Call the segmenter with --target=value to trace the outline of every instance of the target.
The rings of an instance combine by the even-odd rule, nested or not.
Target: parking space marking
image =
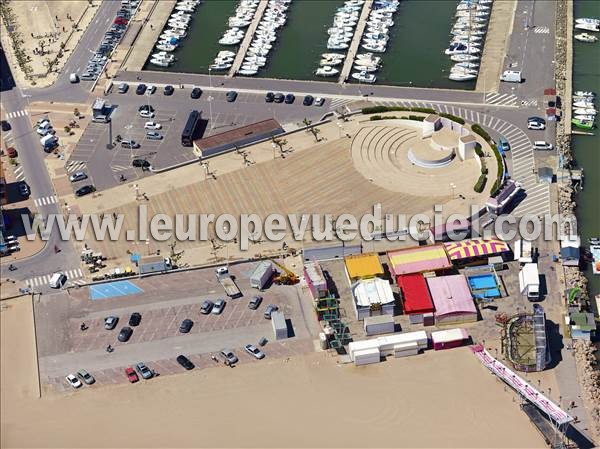
[[[91,286],[89,294],[91,300],[105,299],[115,297],[138,294],[144,292],[141,288],[129,281],[118,281],[105,284]]]
[[[68,173],[72,173],[77,171],[81,171],[85,170],[86,166],[86,161],[77,160],[75,161],[70,161],[66,164],[65,168],[67,172]]]

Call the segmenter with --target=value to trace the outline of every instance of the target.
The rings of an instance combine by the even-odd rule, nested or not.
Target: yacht
[[[597,112],[596,109],[592,108],[575,108],[574,107],[573,112],[575,115],[593,115],[595,116]]]
[[[576,23],[575,25],[575,29],[585,30],[588,31],[599,32],[600,30],[600,25],[595,23],[589,23],[585,22],[583,23]]]
[[[600,19],[594,18],[577,18],[579,19],[575,19],[575,23],[589,23],[593,24],[600,25]]]
[[[477,75],[475,74],[459,72],[451,72],[448,78],[453,81],[468,81],[473,80],[477,78]]]
[[[589,97],[593,98],[596,96],[595,92],[589,91],[575,91],[573,94],[574,96]]]
[[[161,42],[155,46],[158,50],[170,52],[170,51],[174,51],[177,47],[175,45],[167,43]]]
[[[339,74],[339,70],[330,66],[322,66],[324,67],[320,67],[315,71],[315,75],[320,76],[326,77],[335,76]]]
[[[584,42],[592,43],[597,42],[598,38],[596,36],[586,33],[582,33],[574,35],[574,38],[579,41]]]
[[[479,64],[475,62],[459,62],[454,65],[456,67],[461,67],[469,69],[477,69],[479,66]]]
[[[594,101],[578,100],[574,102],[573,101],[573,106],[579,108],[593,108],[594,106]]]
[[[351,77],[359,81],[360,82],[367,83],[372,84],[370,83],[375,83],[376,80],[376,76],[371,73],[367,73],[366,71],[362,71],[360,72],[355,72],[351,74]]]
[[[451,60],[455,62],[470,62],[479,61],[480,57],[476,55],[468,54],[455,54],[450,57]]]

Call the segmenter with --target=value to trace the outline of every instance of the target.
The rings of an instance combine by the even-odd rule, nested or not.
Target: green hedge
[[[385,112],[404,111],[413,112],[428,113],[435,114],[438,112],[434,109],[428,108],[420,108],[416,107],[412,108],[410,107],[394,106],[390,107],[386,106],[375,106],[363,108],[361,112],[366,115],[371,114],[377,114]]]
[[[426,118],[422,116],[409,115],[408,119],[411,120],[418,121],[422,121]]]
[[[491,147],[497,162],[497,178],[491,190],[491,195],[494,196],[498,193],[502,185],[502,180],[504,172],[503,159],[496,145],[491,144]]]
[[[427,108],[414,107],[408,109],[412,112],[426,113],[433,114],[437,114],[437,112],[436,110],[431,108]]]
[[[479,143],[476,143],[475,148],[474,150],[477,155],[481,158],[485,157],[481,146]]]
[[[475,192],[479,193],[483,192],[484,189],[487,181],[487,175],[482,173],[474,187]]]
[[[491,143],[491,138],[487,132],[478,124],[473,124],[471,127],[472,131],[479,135],[483,138],[489,143]]]
[[[445,113],[443,113],[439,112],[438,115],[445,118],[449,119],[462,125],[464,125],[465,124],[465,120],[460,117],[451,114]]]

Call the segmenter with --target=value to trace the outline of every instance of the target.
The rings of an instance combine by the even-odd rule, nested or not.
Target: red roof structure
[[[397,282],[402,292],[403,300],[403,306],[404,314],[417,314],[432,313],[434,310],[433,303],[424,277],[421,273],[415,274],[401,275],[397,277]]]

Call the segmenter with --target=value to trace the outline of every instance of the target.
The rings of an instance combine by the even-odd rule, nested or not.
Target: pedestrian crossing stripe
[[[75,269],[67,270],[63,271],[69,281],[80,285],[86,282],[84,279],[77,279],[83,277],[83,273],[80,267]],[[30,288],[47,285],[52,277],[52,274],[45,275],[39,276],[29,279],[25,282]]]
[[[357,101],[356,99],[351,99],[335,98],[331,100],[330,107],[332,109],[336,109],[347,104]]]
[[[545,27],[538,27],[534,28],[534,33],[537,34],[550,34],[550,30],[549,27],[543,26]]]
[[[25,177],[23,171],[23,166],[18,166],[14,171],[15,177],[17,181],[23,181]]]
[[[55,204],[57,202],[57,198],[53,195],[49,196],[35,199],[34,202],[35,206],[43,206],[51,204]]]
[[[86,161],[70,161],[66,164],[65,168],[67,172],[67,173],[71,173],[85,169],[86,165]]]
[[[517,103],[518,97],[512,94],[503,94],[491,92],[485,95],[485,104],[509,105],[514,105]]]
[[[110,167],[113,172],[118,172],[128,170],[132,167],[129,166],[125,166],[115,165]]]
[[[17,111],[14,111],[7,114],[7,118],[11,119],[28,115],[28,112],[25,110],[21,110]]]

